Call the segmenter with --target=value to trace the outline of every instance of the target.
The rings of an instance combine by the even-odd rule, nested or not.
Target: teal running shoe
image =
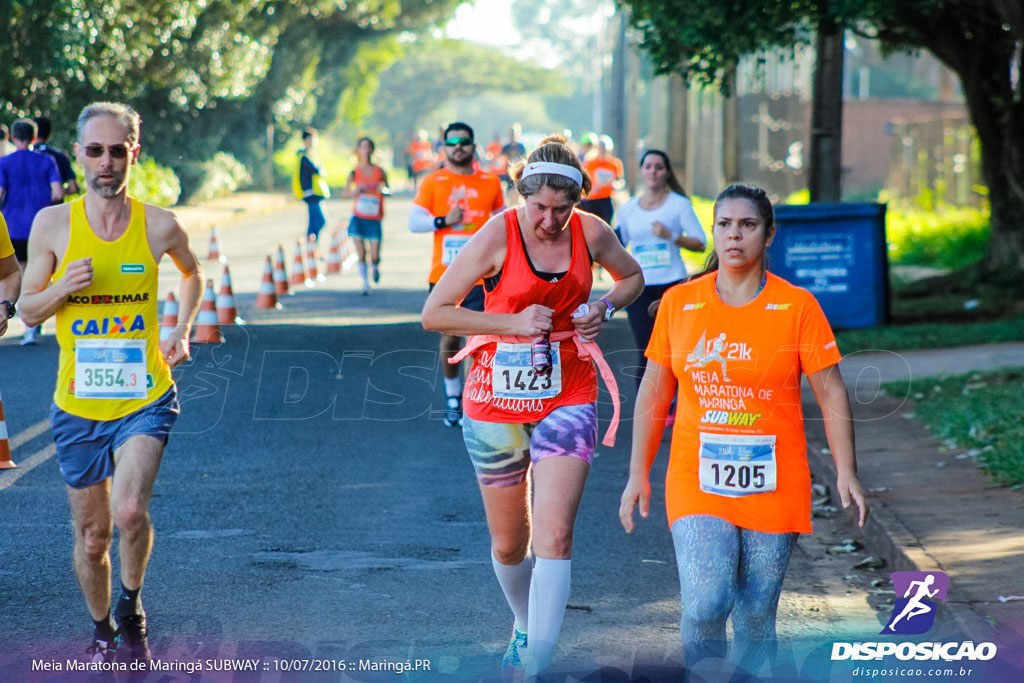
[[[513,633],[502,661],[502,670],[515,669],[520,669],[524,667],[519,654],[520,648],[527,648],[527,634],[521,631],[514,625]]]

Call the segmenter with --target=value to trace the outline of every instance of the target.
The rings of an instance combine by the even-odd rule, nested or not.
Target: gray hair
[[[78,143],[84,143],[83,136],[85,127],[90,120],[102,116],[106,116],[116,119],[123,124],[127,132],[126,142],[133,146],[138,143],[140,135],[141,117],[133,108],[126,104],[113,102],[94,102],[85,107],[78,118],[77,125]]]

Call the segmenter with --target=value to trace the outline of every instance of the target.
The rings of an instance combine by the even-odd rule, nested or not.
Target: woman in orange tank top
[[[596,406],[597,384],[592,358],[608,382],[607,367],[593,341],[612,312],[631,303],[644,287],[639,266],[622,247],[608,225],[597,217],[575,211],[581,196],[590,189],[590,180],[562,136],[551,136],[510,172],[526,204],[492,217],[465,245],[433,290],[423,308],[423,327],[456,335],[473,335],[463,353],[473,355],[474,364],[464,390],[464,438],[478,478],[491,535],[492,565],[516,620],[502,668],[524,668],[528,675],[546,669],[553,655],[569,592],[569,571],[574,523],[597,440]],[[601,264],[616,281],[606,297],[590,303],[591,261]],[[460,308],[458,304],[480,278],[485,280],[485,304],[483,313]]]
[[[350,174],[341,197],[354,199],[353,211],[348,228],[348,235],[354,242],[358,259],[358,267],[363,286],[362,295],[368,295],[370,288],[370,270],[374,284],[379,283],[380,275],[379,267],[382,236],[382,220],[384,213],[384,198],[389,192],[387,175],[383,169],[373,163],[372,156],[375,149],[374,142],[368,136],[358,139],[356,151],[358,159],[357,165]]]

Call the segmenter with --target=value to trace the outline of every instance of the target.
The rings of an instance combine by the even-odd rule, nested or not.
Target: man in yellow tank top
[[[93,642],[86,652],[95,663],[148,661],[147,619],[139,597],[154,537],[147,508],[168,434],[180,410],[170,368],[189,358],[188,336],[199,305],[202,273],[183,227],[172,212],[129,198],[126,189],[130,168],[138,160],[140,116],[130,107],[116,103],[93,103],[79,117],[75,153],[86,174],[87,193],[84,197],[39,211],[32,225],[21,305],[22,319],[33,326],[56,314],[60,358],[51,421],[61,472],[66,482],[74,523],[73,567],[95,626]],[[179,324],[162,343],[159,339],[157,265],[166,253],[181,272]],[[112,617],[110,548],[115,524],[119,531],[121,593]]]
[[[8,320],[16,314],[16,302],[20,294],[22,281],[20,266],[17,262],[13,245],[10,238],[6,222],[0,213],[0,303],[3,307],[0,311],[0,337],[7,333],[8,327]]]

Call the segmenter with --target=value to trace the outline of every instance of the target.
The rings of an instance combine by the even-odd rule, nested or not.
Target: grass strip
[[[837,342],[842,353],[847,354],[857,351],[884,350],[892,351],[914,349],[941,348],[1020,341],[1024,341],[1024,316],[1009,319],[957,324],[928,323],[901,325],[842,331],[836,334]]]
[[[939,379],[922,378],[911,382],[908,396],[913,400],[915,416],[924,423],[931,433],[943,441],[950,450],[966,450],[965,457],[977,458],[987,472],[997,483],[1018,487],[1024,484],[1024,367],[988,373],[976,373]],[[903,396],[909,389],[905,381],[884,385],[891,396]]]

